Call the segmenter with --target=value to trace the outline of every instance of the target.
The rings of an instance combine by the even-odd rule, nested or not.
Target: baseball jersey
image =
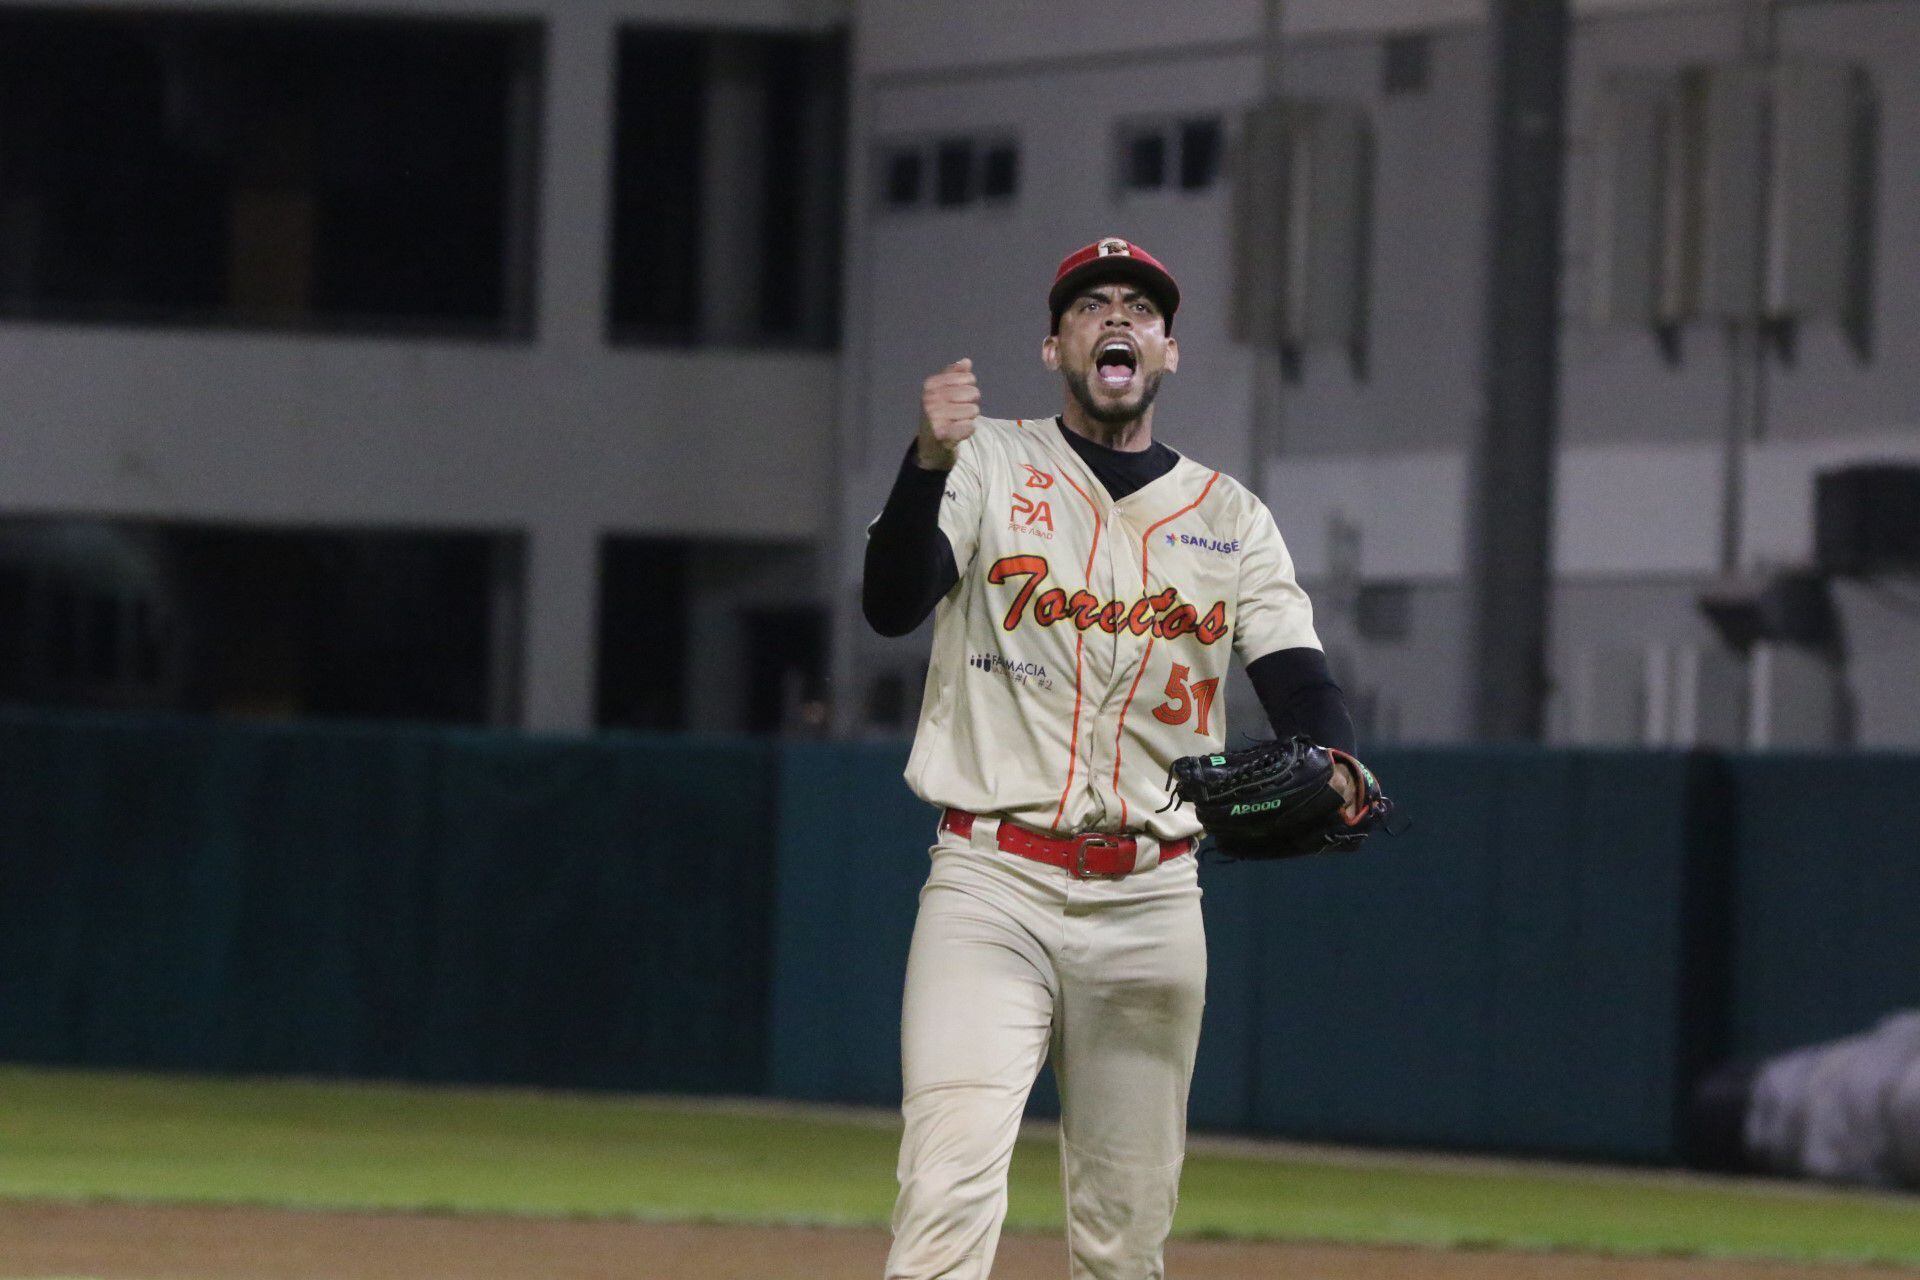
[[[932,660],[906,777],[915,794],[934,805],[1008,817],[1034,828],[1059,832],[1145,830],[1165,840],[1197,835],[1200,827],[1189,808],[1166,809],[1165,779],[1174,758],[1220,749],[1227,733],[1221,690],[1234,651],[1245,661],[1287,648],[1319,647],[1308,599],[1295,580],[1291,558],[1267,508],[1234,479],[1183,457],[1171,471],[1116,502],[1048,419],[1009,421],[981,418],[948,474],[938,522],[953,551],[960,579],[936,609]]]

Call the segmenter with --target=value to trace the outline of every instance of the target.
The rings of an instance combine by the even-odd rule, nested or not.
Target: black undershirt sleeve
[[[920,625],[959,579],[958,569],[950,542],[937,524],[949,472],[919,468],[910,448],[881,514],[869,531],[862,585],[862,608],[869,625],[882,636],[902,637]]]
[[[1323,651],[1310,647],[1296,647],[1267,654],[1247,664],[1246,670],[1276,735],[1283,739],[1302,733],[1319,744],[1357,755],[1355,730],[1340,687],[1334,681]]]

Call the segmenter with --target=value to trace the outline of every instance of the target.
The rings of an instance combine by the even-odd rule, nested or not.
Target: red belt
[[[1004,852],[1067,869],[1076,878],[1122,878],[1135,870],[1139,842],[1132,836],[1093,832],[1067,837],[1045,835],[1002,819],[996,831],[997,846]],[[952,808],[944,810],[940,825],[941,829],[970,839],[976,815]],[[1195,842],[1191,838],[1161,843],[1161,862],[1190,853]]]

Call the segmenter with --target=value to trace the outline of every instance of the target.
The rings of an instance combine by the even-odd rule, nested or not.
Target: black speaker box
[[[1832,640],[1837,632],[1837,618],[1826,578],[1815,572],[1789,570],[1776,572],[1769,580],[1760,598],[1760,609],[1764,633],[1768,639],[1807,645],[1822,645]]]
[[[1759,639],[1815,647],[1828,645],[1837,636],[1837,619],[1826,578],[1816,571],[1797,569],[1777,571],[1765,581],[1748,579],[1714,584],[1699,596],[1698,605],[1728,645],[1743,654]]]
[[[1822,472],[1816,477],[1815,512],[1815,550],[1817,566],[1826,574],[1846,576],[1920,570],[1920,466],[1900,463],[1875,463],[1855,465]]]

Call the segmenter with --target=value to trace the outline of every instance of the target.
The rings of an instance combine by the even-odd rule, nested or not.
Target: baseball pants
[[[906,974],[902,1024],[903,1134],[887,1280],[983,1280],[990,1272],[1007,1206],[1007,1172],[1026,1100],[1041,1065],[1051,1054],[1062,1103],[1061,1150],[1070,1276],[1075,1280],[1159,1280],[1184,1152],[1186,1107],[1203,1008],[1206,962],[1196,858],[1186,855],[1120,880],[1079,880],[1060,869],[1001,852],[993,843],[994,822],[979,819],[970,838],[942,831],[921,898]]]

